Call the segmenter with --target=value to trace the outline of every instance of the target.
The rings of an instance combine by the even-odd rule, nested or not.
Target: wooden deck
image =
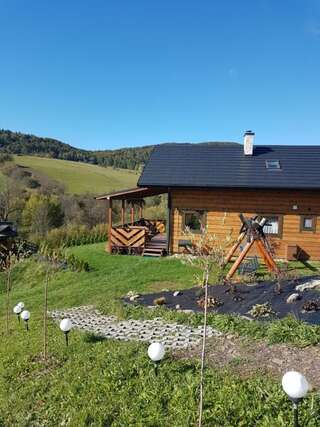
[[[165,231],[165,222],[161,220],[152,220],[142,219],[133,223],[126,224],[119,226],[111,227],[109,237],[110,240],[108,245],[111,249],[111,253],[118,254],[140,255],[147,256],[162,256],[166,254],[167,250],[167,241]]]

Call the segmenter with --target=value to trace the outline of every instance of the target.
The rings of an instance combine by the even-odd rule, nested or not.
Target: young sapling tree
[[[224,258],[226,250],[231,244],[231,236],[228,234],[226,238],[222,239],[213,234],[209,233],[208,228],[201,226],[200,234],[194,235],[187,227],[185,234],[190,243],[187,247],[187,253],[182,257],[182,261],[187,264],[196,267],[200,273],[196,277],[197,281],[201,286],[204,291],[202,306],[204,311],[201,358],[200,379],[199,411],[198,426],[201,427],[202,423],[203,413],[204,385],[205,353],[206,349],[207,327],[208,295],[208,286],[210,275],[214,273],[218,283],[222,280],[223,276],[224,262]]]

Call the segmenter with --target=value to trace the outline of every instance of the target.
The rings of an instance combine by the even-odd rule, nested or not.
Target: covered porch
[[[140,187],[111,193],[95,198],[98,200],[106,200],[108,203],[107,211],[108,231],[108,240],[106,250],[112,254],[120,254],[150,256],[156,257],[165,255],[169,253],[170,230],[170,226],[168,218],[156,218],[150,219],[144,218],[144,198],[168,193],[168,188],[158,188]],[[120,221],[113,225],[113,218],[114,208],[116,203],[120,203]]]

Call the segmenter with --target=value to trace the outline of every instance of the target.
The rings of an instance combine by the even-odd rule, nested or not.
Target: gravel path
[[[64,310],[55,310],[49,313],[54,320],[59,320],[63,318],[69,318],[76,329],[87,331],[106,338],[128,341],[133,340],[151,343],[157,341],[163,343],[165,347],[175,349],[184,349],[190,347],[194,347],[200,344],[202,335],[202,326],[195,328],[185,325],[181,325],[174,323],[165,323],[162,319],[158,318],[151,320],[131,320],[119,321],[115,316],[105,316],[91,306],[84,307],[76,307]],[[222,335],[220,332],[208,326],[207,331],[208,337],[217,337]]]

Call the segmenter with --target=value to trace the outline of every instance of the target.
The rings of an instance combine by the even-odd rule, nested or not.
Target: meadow
[[[21,300],[31,312],[30,327],[28,334],[13,314],[10,319],[10,334],[6,335],[4,328],[4,278],[2,273],[0,299],[1,308],[0,385],[0,426],[180,426],[194,426],[197,418],[199,361],[195,359],[183,360],[168,352],[156,378],[146,353],[147,347],[140,343],[105,340],[87,333],[72,331],[70,335],[70,345],[66,348],[63,335],[53,321],[49,321],[49,356],[47,364],[42,359],[42,309],[45,266],[37,260],[30,259],[18,265],[13,274],[12,307]],[[49,309],[93,304],[105,312],[125,318],[144,318],[162,316],[168,321],[177,321],[196,325],[201,324],[201,315],[177,314],[165,309],[149,310],[138,307],[125,308],[119,299],[129,291],[146,292],[164,289],[182,289],[194,285],[194,269],[184,265],[178,260],[170,258],[156,259],[122,256],[110,256],[104,252],[103,243],[69,249],[78,257],[87,261],[91,267],[89,272],[75,272],[64,270],[54,272],[49,284]],[[227,370],[219,370],[211,367],[206,369],[206,392],[204,418],[204,426],[282,427],[290,425],[291,415],[291,406],[276,379],[262,374],[243,378]],[[250,322],[230,316],[211,315],[208,322],[220,330],[246,336],[253,340],[259,340],[287,342],[298,346],[316,344],[319,340],[319,328],[306,325],[291,319],[266,323]],[[320,422],[318,393],[312,393],[302,402],[301,424],[305,426],[317,426]]]
[[[18,165],[29,168],[58,182],[64,185],[68,193],[80,194],[84,193],[101,194],[120,189],[135,187],[138,179],[138,174],[134,171],[122,169],[115,169],[111,167],[103,167],[86,163],[69,161],[49,158],[44,158],[32,156],[14,156],[14,162]]]

